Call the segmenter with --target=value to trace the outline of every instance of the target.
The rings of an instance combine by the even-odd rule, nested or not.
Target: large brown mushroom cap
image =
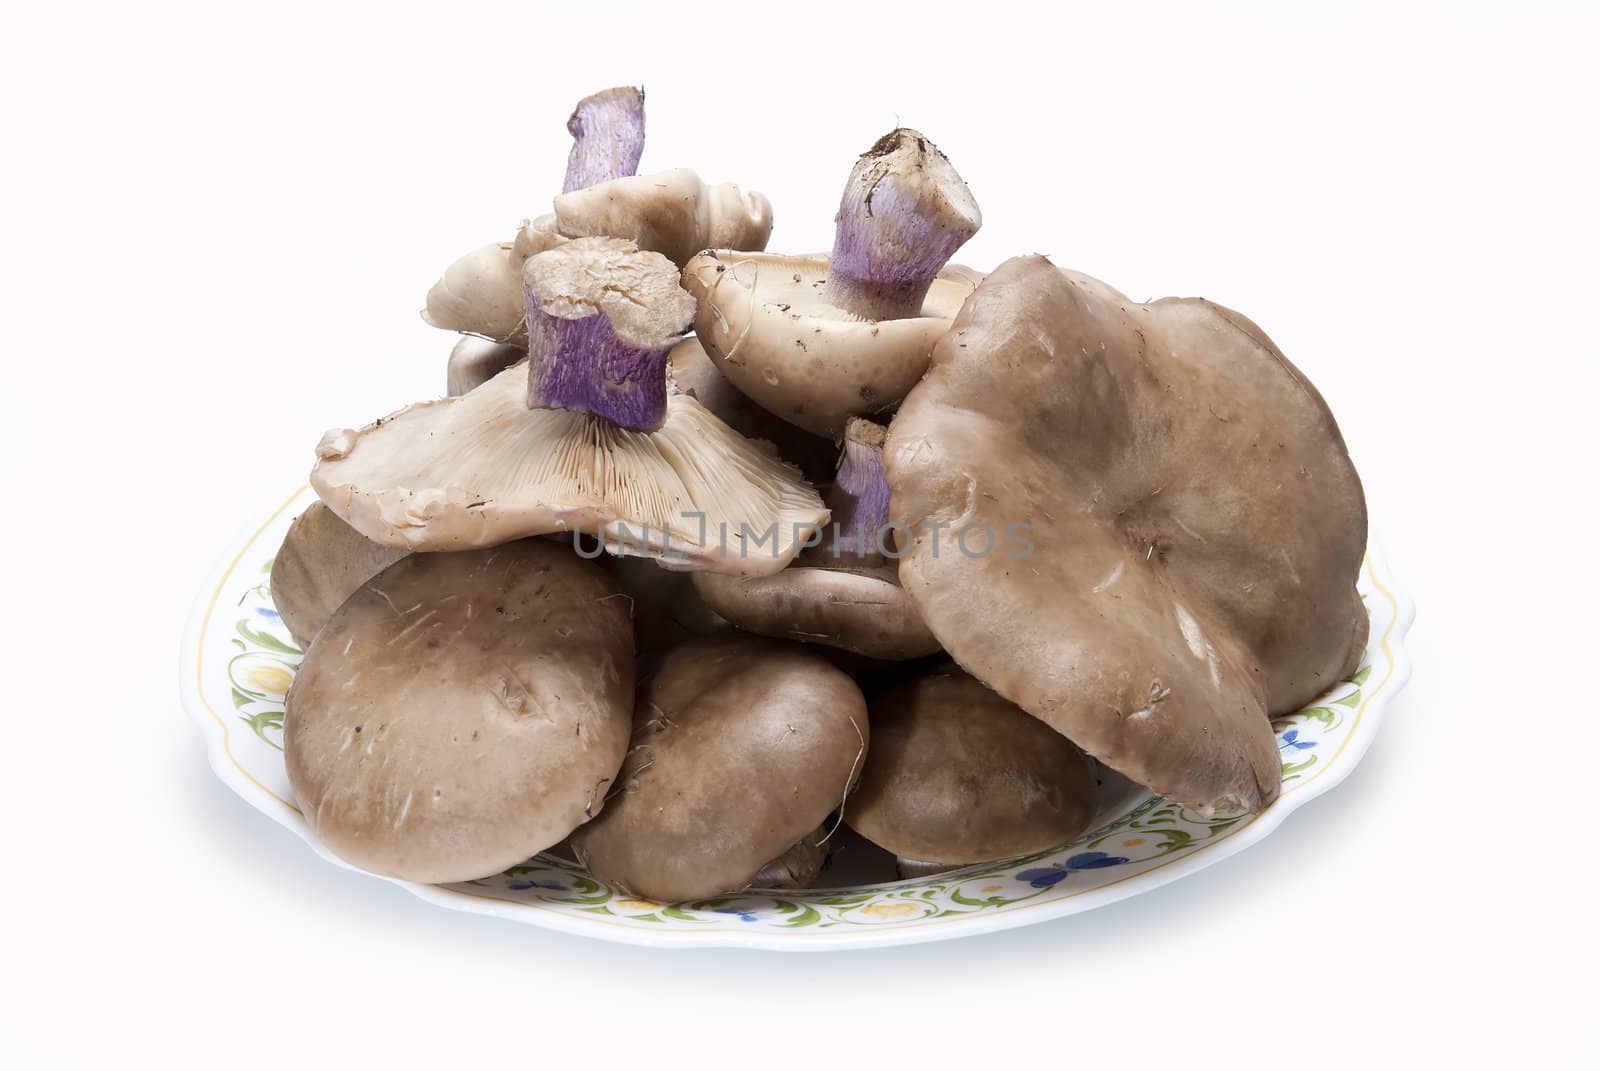
[[[810,550],[781,572],[760,578],[696,573],[693,586],[707,607],[730,622],[756,634],[831,646],[876,659],[897,660],[918,658],[939,651],[939,642],[924,624],[911,597],[900,587],[895,563],[880,560],[868,562],[834,557],[825,552]]]
[[[931,350],[972,290],[974,273],[962,268],[946,268],[930,286],[918,317],[867,322],[830,303],[824,295],[829,262],[826,257],[792,257],[712,249],[693,258],[684,269],[683,284],[698,301],[694,328],[708,355],[736,387],[773,414],[819,436],[839,437],[851,416],[876,413],[899,402],[926,370]]]
[[[874,737],[860,785],[846,806],[845,819],[860,834],[902,858],[957,866],[1050,849],[1079,835],[1093,818],[1096,784],[1092,765],[1069,740],[956,668],[947,665],[876,695],[868,705]]]
[[[1057,269],[1041,256],[1011,259],[981,284],[933,355],[930,373],[901,406],[885,448],[894,518],[917,528],[900,564],[900,579],[949,653],[974,675],[1127,776],[1201,812],[1260,810],[1278,794],[1281,765],[1267,714],[1296,708],[1355,668],[1363,647],[1368,619],[1354,586],[1367,535],[1364,498],[1333,417],[1315,390],[1250,321],[1201,299],[1166,299],[1142,306],[1091,277]],[[984,526],[994,541],[987,556],[957,552],[950,531],[969,528],[969,547],[982,551]]]
[[[274,560],[270,576],[271,598],[291,636],[304,649],[344,601],[365,582],[407,554],[405,550],[376,543],[352,528],[320,502],[315,502],[293,521]]]
[[[583,828],[573,840],[577,855],[594,874],[657,900],[684,900],[745,888],[768,865],[815,831],[832,810],[840,806],[861,768],[869,737],[865,702],[854,681],[818,656],[794,646],[739,635],[697,641],[674,650],[639,694],[633,740],[614,796],[601,819]]]
[[[633,687],[633,638],[626,605],[598,567],[550,542],[529,540],[485,551],[410,556],[370,580],[345,602],[312,643],[285,701],[285,761],[295,795],[318,838],[344,860],[378,873],[424,882],[470,880],[499,872],[556,843],[599,810],[627,748]]]

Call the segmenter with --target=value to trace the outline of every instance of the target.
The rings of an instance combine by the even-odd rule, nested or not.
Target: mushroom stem
[[[981,212],[968,187],[943,153],[924,134],[900,127],[884,136],[856,162],[845,187],[836,221],[836,235],[823,297],[830,303],[866,320],[903,319],[918,316],[930,284],[949,259],[981,226]]]
[[[889,522],[890,494],[883,457],[886,428],[863,418],[852,418],[846,426],[842,453],[835,481],[827,502],[834,518],[827,549],[837,558],[876,559],[882,556],[880,539]]]
[[[644,140],[644,94],[641,88],[618,87],[598,92],[579,101],[566,126],[575,140],[570,153],[563,188],[564,193],[635,174],[642,152]]]
[[[641,253],[632,243],[616,239],[578,239],[530,258],[523,269],[529,348],[529,407],[592,413],[628,431],[655,431],[664,424],[667,407],[666,367],[670,350],[693,317],[694,301],[679,285],[675,265],[656,253]]]
[[[530,360],[529,408],[549,408],[594,413],[625,429],[648,431],[660,428],[665,416],[666,394],[665,364],[671,347],[643,348],[631,346],[619,339],[608,317],[602,312],[580,319],[563,319],[544,312],[531,294],[529,300],[529,354],[538,353],[538,358]]]

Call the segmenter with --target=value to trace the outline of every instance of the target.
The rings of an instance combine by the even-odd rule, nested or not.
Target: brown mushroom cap
[[[836,558],[822,551],[807,551],[783,571],[760,578],[696,573],[693,586],[707,607],[736,626],[757,634],[837,647],[876,659],[899,660],[921,657],[939,651],[939,643],[923,622],[914,603],[899,584],[896,563],[884,561],[868,562]]]
[[[929,288],[919,317],[865,322],[825,300],[828,258],[732,252],[718,249],[699,254],[685,266],[683,284],[697,300],[695,331],[707,353],[734,386],[776,416],[818,435],[838,438],[850,417],[874,413],[893,406],[917,383],[927,366],[931,350],[973,289],[972,272],[959,267],[942,271]]]
[[[902,858],[957,866],[1051,849],[1080,835],[1093,817],[1097,789],[1092,764],[1072,742],[958,669],[947,665],[892,688],[869,701],[874,738],[860,784],[846,806],[845,819],[855,831]]]
[[[1009,260],[977,288],[893,423],[885,451],[895,519],[916,528],[900,562],[900,579],[943,646],[964,668],[1116,770],[1200,812],[1259,811],[1279,793],[1280,761],[1267,713],[1295,708],[1354,669],[1364,644],[1367,617],[1354,585],[1367,534],[1363,493],[1332,416],[1314,388],[1247,319],[1200,299],[1169,299],[1141,306],[1089,276],[1057,269],[1041,256]],[[991,535],[988,555],[953,553],[950,528],[935,534],[932,522]],[[1014,540],[1007,526],[1031,525]]]
[[[492,875],[556,843],[598,811],[627,748],[633,685],[633,638],[625,604],[600,569],[552,542],[530,540],[482,551],[409,556],[367,582],[347,600],[312,642],[286,699],[285,760],[292,789],[317,838],[342,858],[369,871],[422,882],[461,881]]]
[[[639,894],[662,900],[685,900],[746,888],[768,863],[785,854],[841,804],[860,769],[868,734],[865,702],[853,680],[816,655],[794,646],[737,635],[692,642],[672,652],[640,693],[631,748],[617,781],[619,789],[601,819],[582,828],[573,846],[592,873]]]
[[[291,636],[304,649],[343,602],[365,582],[406,555],[407,551],[370,541],[338,517],[321,502],[315,502],[293,520],[274,560],[270,576],[270,596]]]

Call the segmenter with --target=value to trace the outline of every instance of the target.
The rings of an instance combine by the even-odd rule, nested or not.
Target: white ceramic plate
[[[820,888],[781,896],[740,894],[672,905],[634,898],[562,861],[542,856],[490,879],[444,886],[397,882],[417,895],[441,906],[621,942],[660,946],[731,946],[784,950],[825,950],[913,943],[975,934],[1063,917],[1153,889],[1214,863],[1267,836],[1295,809],[1345,779],[1377,733],[1385,706],[1410,675],[1402,643],[1414,612],[1374,549],[1367,557],[1359,584],[1372,618],[1370,645],[1359,671],[1305,710],[1275,722],[1283,757],[1284,785],[1281,797],[1262,815],[1206,820],[1113,776],[1107,776],[1096,826],[1071,845],[999,863],[981,864],[918,880],[860,882],[860,874],[882,873],[883,860],[859,838],[842,842]],[[183,702],[207,736],[210,764],[222,780],[263,813],[298,833],[327,860],[345,866],[316,842],[291,797],[281,753],[282,701],[301,655],[272,608],[266,584],[270,563],[291,519],[314,499],[303,486],[238,543],[196,603],[184,640],[181,674]]]

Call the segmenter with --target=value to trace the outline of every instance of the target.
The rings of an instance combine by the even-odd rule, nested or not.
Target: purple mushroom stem
[[[655,431],[665,420],[667,401],[666,365],[671,346],[640,348],[619,338],[605,313],[598,312],[580,319],[566,319],[545,313],[531,290],[525,290],[528,311],[529,345],[529,407],[558,408],[595,414],[622,428],[635,431]]]
[[[667,365],[671,348],[694,319],[695,300],[681,287],[677,265],[660,254],[640,250],[630,241],[614,238],[588,237],[575,239],[529,258],[523,269],[523,291],[528,339],[528,406],[537,409],[560,409],[593,415],[627,431],[654,432],[665,422],[668,403]]]
[[[885,538],[889,520],[890,494],[882,451],[886,429],[868,420],[854,417],[846,427],[842,455],[828,503],[834,518],[823,548],[837,558],[872,559],[884,556],[884,548],[880,541]]]
[[[919,315],[929,287],[953,254],[981,227],[981,213],[968,187],[941,151],[922,134],[902,127],[884,136],[856,162],[842,195],[824,299],[865,320],[903,319]]]
[[[563,192],[569,192],[636,174],[644,143],[644,92],[634,87],[619,87],[598,92],[580,101],[568,121],[567,127],[574,140],[569,156]]]

